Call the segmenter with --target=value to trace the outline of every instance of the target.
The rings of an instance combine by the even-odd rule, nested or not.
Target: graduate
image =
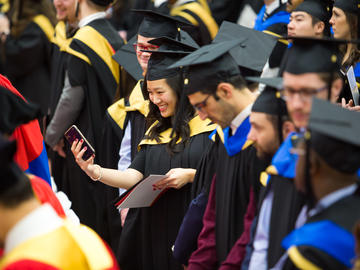
[[[359,168],[360,146],[359,141],[360,131],[358,127],[358,114],[329,103],[329,102],[314,98],[309,123],[309,130],[306,134],[303,141],[294,149],[299,155],[296,170],[295,184],[297,189],[305,194],[308,203],[302,210],[307,216],[306,223],[289,234],[282,242],[283,246],[287,251],[287,258],[282,269],[347,269],[352,268],[355,257],[355,238],[353,234],[353,230],[360,217],[359,213],[360,199],[357,172]]]
[[[211,184],[209,197],[203,219],[203,225],[197,243],[197,248],[190,257],[188,269],[217,269],[226,258],[231,248],[243,232],[244,228],[244,215],[250,202],[256,205],[259,189],[259,175],[266,165],[257,159],[255,149],[247,139],[247,135],[250,129],[249,116],[252,104],[256,97],[247,87],[239,69],[238,64],[228,51],[233,48],[239,49],[243,53],[249,50],[248,45],[240,40],[229,40],[224,42],[219,41],[215,43],[201,48],[178,62],[174,66],[183,66],[187,69],[184,81],[185,94],[189,97],[190,102],[197,110],[202,120],[208,118],[219,125],[224,132],[214,133],[215,142],[212,148],[208,153],[211,157],[206,157],[208,164],[202,164],[203,171],[197,173],[211,178],[206,180]],[[251,62],[241,58],[244,66]],[[190,227],[188,233],[192,233]]]
[[[110,0],[83,0],[76,2],[75,16],[79,21],[79,28],[66,50],[69,55],[67,61],[67,69],[65,75],[64,86],[53,117],[47,129],[45,138],[48,145],[55,149],[61,147],[63,135],[70,126],[74,124],[78,127],[98,154],[101,152],[101,129],[106,109],[113,101],[120,79],[120,67],[112,58],[114,52],[123,45],[123,41],[107,19],[105,11],[111,2]],[[65,144],[67,175],[64,176],[69,180],[63,181],[68,185],[62,189],[66,191],[73,204],[73,209],[78,215],[81,222],[88,225],[94,229],[101,235],[102,217],[98,216],[103,207],[102,198],[103,185],[89,182],[88,178],[78,167],[72,157],[69,146]]]
[[[250,116],[251,129],[248,135],[248,139],[254,142],[254,146],[257,152],[257,156],[261,159],[270,161],[272,157],[276,152],[283,140],[291,132],[295,130],[294,124],[291,121],[288,116],[285,102],[280,98],[280,94],[276,87],[280,87],[276,80],[269,78],[251,78],[255,81],[269,84],[256,100],[253,106]],[[273,186],[281,185],[274,180],[269,183],[261,194],[259,206],[268,193],[270,197],[279,197],[281,202],[284,196],[281,192],[284,192],[284,188],[278,193],[279,189]],[[257,255],[256,266],[252,260],[249,269],[267,269],[257,262],[261,261],[266,267],[266,256],[273,250],[262,249],[262,252]],[[229,257],[240,257],[242,248],[244,244],[244,235],[242,235],[231,250]],[[262,220],[264,216],[271,215],[271,204],[267,208],[262,206],[257,220]],[[266,231],[269,227],[268,224],[261,224],[260,230],[262,231],[263,240],[266,236]],[[220,269],[236,269],[235,265],[224,263]],[[263,245],[264,241],[259,241],[259,245]],[[292,194],[284,193],[288,196],[292,197]],[[260,180],[262,178],[264,173],[261,174]],[[275,188],[276,194],[273,193]]]
[[[289,37],[294,36],[301,37],[305,37],[305,36],[322,38],[324,36],[330,36],[330,25],[329,21],[331,17],[332,11],[332,5],[330,1],[314,0],[305,0],[291,12],[290,21],[287,27],[287,34]]]
[[[182,95],[180,70],[166,68],[189,52],[188,46],[178,42],[171,49],[164,46],[151,53],[146,76],[146,88],[150,102],[148,118],[154,122],[146,133],[144,139],[139,143],[140,150],[136,155],[129,168],[124,171],[120,171],[101,167],[97,164],[93,164],[94,157],[86,161],[82,160],[84,149],[80,151],[82,142],[74,142],[72,150],[80,167],[93,179],[115,187],[129,188],[150,174],[165,174],[169,176],[155,184],[154,189],[168,189],[150,208],[133,208],[129,210],[121,235],[118,253],[120,258],[119,264],[124,269],[182,269],[181,265],[173,258],[171,248],[175,240],[180,225],[190,201],[190,192],[197,166],[203,153],[209,146],[211,142],[208,137],[215,127],[208,121],[202,122],[187,99],[180,101]],[[174,119],[181,119],[181,121],[174,124]]]
[[[28,178],[13,161],[13,157],[16,150],[16,143],[0,137],[0,167],[0,217],[2,221],[0,228],[0,247],[4,249],[4,254],[0,261],[0,269],[24,269],[28,268],[41,269],[119,269],[113,255],[107,246],[95,232],[84,226],[74,224],[59,217],[53,208],[48,203],[42,204],[35,196],[32,187]]]
[[[116,53],[113,57],[124,69],[136,79],[137,83],[130,95],[123,98],[116,102],[108,108],[105,115],[102,138],[102,150],[99,160],[102,167],[124,170],[128,168],[138,151],[138,145],[144,136],[146,129],[146,123],[145,119],[149,111],[149,102],[144,96],[143,84],[144,86],[143,74],[146,74],[149,59],[151,54],[150,50],[157,50],[160,46],[150,43],[152,39],[164,37],[184,39],[185,38],[184,42],[189,42],[191,38],[182,31],[179,32],[179,28],[186,24],[174,18],[151,11],[138,10],[133,13],[143,14],[144,18],[139,28],[138,34],[119,50]],[[112,203],[114,199],[119,195],[119,189],[107,186],[106,191],[107,201],[104,207],[105,215],[103,224],[108,227],[103,229],[109,233],[103,238],[109,241],[113,250],[117,250],[120,237],[121,228],[125,221],[127,209],[120,209],[121,221],[119,218],[119,213]],[[125,191],[123,188],[120,193]]]
[[[359,24],[359,12],[358,1],[354,0],[347,1],[345,0],[337,0],[334,2],[333,13],[330,21],[334,34],[334,38],[350,40],[354,40],[359,38],[360,29]],[[355,76],[359,82],[360,78],[360,66],[358,64],[360,57],[359,45],[350,43],[348,44],[344,44],[341,48],[341,52],[343,56],[341,71],[342,71],[344,82],[345,84],[338,101],[348,103],[350,102],[351,106],[354,104],[347,76],[348,69],[352,66],[354,69]],[[341,99],[344,98],[344,101]]]
[[[54,28],[56,21],[54,8],[51,2],[46,0],[38,1],[27,0],[29,1],[9,1],[10,9],[8,12],[10,27],[2,36],[1,43],[3,50],[1,61],[4,66],[4,73],[27,100],[39,105],[43,115],[47,114],[48,105],[50,97],[50,78],[51,42],[54,32]],[[0,25],[6,23],[7,17],[3,16],[0,21]],[[34,84],[35,80],[38,84],[34,90]],[[41,125],[43,128],[43,123],[41,120]]]

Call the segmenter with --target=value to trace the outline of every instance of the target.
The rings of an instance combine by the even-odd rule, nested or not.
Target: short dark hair
[[[24,202],[30,199],[34,198],[34,193],[29,178],[24,174],[18,177],[22,177],[13,186],[9,188],[5,191],[0,193],[0,205],[5,207],[8,208],[14,208]]]
[[[325,36],[329,36],[331,35],[330,31],[330,27],[329,22],[325,22],[314,16],[310,14],[309,14],[311,18],[312,22],[312,26],[314,27],[317,23],[323,22],[324,23],[324,27],[323,34]]]
[[[205,83],[204,89],[203,87],[200,91],[205,94],[210,94],[214,96],[216,96],[216,92],[217,88],[218,85],[223,82],[231,84],[236,89],[237,89],[241,90],[247,86],[247,84],[244,78],[240,75],[236,75],[226,78],[225,76],[224,79],[223,79],[216,84],[208,85],[207,86],[205,81],[204,83]]]

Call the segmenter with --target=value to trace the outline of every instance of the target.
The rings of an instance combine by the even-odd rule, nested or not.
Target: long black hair
[[[167,149],[170,154],[181,152],[189,140],[190,138],[190,130],[189,121],[193,118],[195,114],[195,110],[188,100],[188,98],[183,96],[182,89],[181,84],[182,86],[181,74],[171,77],[165,79],[167,84],[170,88],[175,94],[177,99],[175,109],[174,115],[166,118],[162,117],[158,107],[150,101],[149,108],[149,113],[147,117],[147,124],[148,126],[152,123],[157,120],[158,122],[150,131],[148,135],[145,136],[145,138],[153,140],[154,138],[157,142],[161,142],[161,133],[170,128],[174,128],[174,135],[171,140],[167,145]],[[144,86],[144,97],[149,99],[149,94],[147,90],[147,82],[145,79]],[[175,127],[173,127],[175,116],[178,120]],[[177,144],[176,142],[181,138],[181,143]]]

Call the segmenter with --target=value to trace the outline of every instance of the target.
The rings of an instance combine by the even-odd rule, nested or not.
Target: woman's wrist
[[[101,181],[102,175],[102,169],[100,165],[97,164],[93,164],[94,168],[92,172],[89,176],[93,181]]]

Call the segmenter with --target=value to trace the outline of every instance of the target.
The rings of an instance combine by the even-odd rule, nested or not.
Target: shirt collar
[[[272,12],[280,6],[279,0],[274,0],[276,1],[273,1],[270,5],[266,6],[266,14],[270,15]]]
[[[106,12],[103,11],[101,12],[94,13],[85,17],[80,20],[78,24],[79,28],[89,24],[91,22],[97,19],[101,19],[106,17]]]
[[[45,203],[45,204],[41,206],[27,215],[18,222],[8,233],[5,240],[4,255],[8,253],[21,244],[32,238],[42,235],[54,230],[63,225],[63,219],[60,218],[49,204]]]
[[[193,0],[179,0],[173,5],[173,9],[175,7],[177,7],[184,4],[188,2],[193,2]]]
[[[309,216],[313,216],[323,210],[329,207],[333,204],[342,199],[348,196],[349,196],[355,192],[357,188],[357,184],[353,184],[351,185],[346,187],[335,191],[327,195],[320,200],[313,209],[309,211]]]
[[[237,129],[248,116],[250,115],[252,107],[253,104],[250,104],[235,117],[232,121],[230,125],[231,131],[232,129],[232,134],[235,134]]]

